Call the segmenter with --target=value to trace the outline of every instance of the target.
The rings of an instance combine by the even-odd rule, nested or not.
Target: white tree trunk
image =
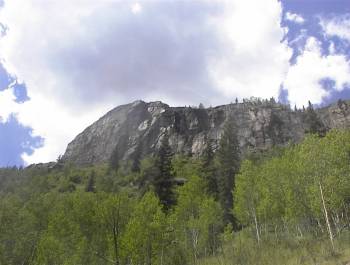
[[[255,209],[253,209],[253,216],[256,230],[257,241],[259,245],[260,243],[260,237],[258,225],[256,214]]]
[[[333,235],[330,224],[329,220],[328,213],[325,203],[323,192],[322,186],[320,180],[319,183],[319,187],[322,201],[325,217],[325,219],[326,221],[329,234],[330,241],[331,241],[333,251],[335,249],[333,239]]]

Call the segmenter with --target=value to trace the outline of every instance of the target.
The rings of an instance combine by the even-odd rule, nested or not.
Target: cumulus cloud
[[[88,111],[84,114],[76,115],[59,103],[58,103],[53,99],[49,99],[41,95],[37,95],[30,100],[20,105],[17,111],[17,118],[20,123],[25,125],[29,125],[33,130],[32,132],[33,136],[41,136],[44,140],[44,144],[41,148],[35,149],[33,153],[29,155],[25,152],[22,156],[23,160],[28,164],[45,161],[55,160],[58,156],[63,153],[67,143],[71,141],[73,137],[79,133],[93,121],[99,118],[105,111],[98,108]]]
[[[336,36],[349,42],[350,42],[350,14],[348,13],[340,16],[336,16],[329,18],[321,17],[320,20],[320,24],[322,27],[326,35],[332,37]]]
[[[1,13],[2,22],[8,26],[9,30],[0,45],[1,52],[6,68],[17,75],[19,79],[26,82],[30,94],[35,92],[52,97],[57,101],[64,101],[67,108],[75,108],[74,111],[81,111],[86,104],[93,105],[107,102],[115,104],[132,100],[136,97],[144,98],[153,93],[162,92],[175,101],[180,102],[189,98],[181,95],[185,93],[205,99],[206,94],[197,92],[210,86],[205,67],[210,50],[218,50],[213,27],[207,24],[206,20],[216,12],[216,4],[161,1],[144,3],[140,13],[141,6],[128,1],[28,1],[12,0],[7,2]],[[19,17],[19,13],[31,14]],[[135,11],[140,12],[134,16]]]
[[[135,3],[131,5],[131,11],[135,14],[140,13],[142,11],[142,7],[140,3]]]
[[[163,100],[171,104],[219,104],[228,102],[237,96],[241,98],[250,96],[277,97],[280,85],[286,74],[291,51],[285,42],[281,42],[286,30],[280,26],[282,11],[281,3],[275,0],[219,1],[101,1],[83,0],[67,1],[7,0],[0,12],[0,22],[7,27],[6,35],[0,39],[0,56],[7,71],[27,85],[29,100],[22,104],[13,104],[13,93],[6,91],[0,97],[8,104],[1,110],[7,117],[10,112],[17,113],[18,121],[33,128],[33,134],[45,137],[45,145],[30,155],[22,155],[27,163],[52,160],[64,151],[67,143],[86,126],[111,107],[140,98],[147,100]]]
[[[306,105],[309,99],[313,103],[319,104],[327,97],[330,95],[330,91],[325,89],[321,82],[325,80],[332,80],[334,84],[333,90],[340,91],[350,84],[350,64],[347,60],[345,55],[337,54],[333,53],[327,56],[322,55],[321,44],[315,37],[308,37],[303,53],[298,57],[295,64],[290,67],[283,87],[288,90],[288,97],[291,103],[299,106]]]
[[[305,20],[301,15],[295,13],[287,12],[285,14],[285,18],[286,20],[294,22],[298,24],[302,24],[306,21]]]
[[[66,144],[71,140],[73,135],[76,135],[84,129],[93,120],[98,118],[105,110],[95,109],[84,114],[76,116],[54,100],[54,98],[46,98],[39,94],[34,95],[32,99],[21,104],[17,104],[13,89],[13,87],[0,92],[0,123],[7,123],[12,116],[16,113],[16,119],[21,125],[31,127],[31,136],[35,138],[39,137],[44,139],[43,145],[35,146],[38,148],[30,152],[23,152],[22,159],[28,164],[39,162],[54,160],[64,151],[65,146],[60,144]]]
[[[249,96],[264,97],[278,96],[280,85],[284,78],[288,68],[291,51],[286,42],[282,42],[287,29],[280,27],[282,8],[280,2],[274,1],[239,1],[235,0],[226,5],[224,15],[218,18],[217,24],[222,28],[221,37],[227,44],[222,50],[222,56],[211,58],[210,71],[216,86],[220,93],[228,97],[239,96],[240,98]]]

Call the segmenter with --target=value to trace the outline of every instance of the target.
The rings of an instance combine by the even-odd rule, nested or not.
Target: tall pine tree
[[[134,172],[140,172],[141,161],[143,150],[143,146],[141,142],[140,144],[138,144],[132,156],[132,165],[131,170]]]
[[[312,103],[309,100],[308,105],[308,106],[306,110],[304,118],[304,122],[308,124],[309,125],[309,129],[304,132],[308,133],[317,134],[320,136],[325,136],[327,130],[325,126],[317,114],[313,107]]]
[[[216,169],[214,159],[214,153],[212,145],[212,140],[206,136],[205,137],[205,148],[202,154],[201,160],[202,168],[202,175],[205,180],[206,180],[207,188],[207,192],[215,198],[217,198],[218,192],[217,182],[216,175]]]
[[[217,152],[217,157],[219,165],[218,186],[218,192],[219,200],[223,208],[224,212],[224,222],[227,224],[232,222],[235,226],[234,218],[232,214],[233,204],[233,198],[232,194],[234,187],[234,179],[239,170],[240,162],[240,153],[239,144],[237,136],[237,129],[233,117],[229,117],[226,122],[224,126],[223,133],[220,140],[219,144],[219,148]]]
[[[112,170],[117,171],[119,167],[119,157],[118,146],[117,146],[114,148],[109,160],[109,170]]]
[[[95,183],[95,173],[94,169],[91,173],[91,175],[89,177],[87,185],[85,189],[86,192],[96,192]]]
[[[174,183],[174,177],[172,171],[172,160],[173,154],[171,148],[169,144],[169,139],[167,131],[162,138],[160,147],[157,153],[155,164],[158,172],[154,177],[153,182],[154,190],[162,204],[163,204],[164,210],[168,210],[175,202],[175,198],[173,189]]]

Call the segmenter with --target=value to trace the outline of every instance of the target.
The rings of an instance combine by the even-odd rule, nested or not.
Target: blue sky
[[[0,166],[23,165],[54,160],[65,151],[66,145],[82,130],[112,107],[138,99],[164,101],[171,105],[197,105],[201,102],[208,106],[229,103],[235,98],[261,97],[269,98],[273,96],[284,102],[301,107],[311,100],[315,105],[322,106],[341,98],[350,100],[350,1],[341,0],[271,0],[189,1],[63,1],[5,0],[0,12],[1,33],[0,42]]]

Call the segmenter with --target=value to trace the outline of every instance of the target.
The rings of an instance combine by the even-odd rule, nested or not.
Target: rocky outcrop
[[[175,153],[200,155],[205,146],[205,138],[211,139],[215,149],[216,148],[226,119],[232,116],[236,123],[238,130],[238,137],[243,154],[248,150],[264,150],[276,145],[285,145],[289,142],[299,142],[310,128],[310,121],[306,119],[307,111],[298,110],[294,111],[288,106],[270,101],[253,100],[242,103],[224,105],[211,108],[171,107],[161,102],[150,102],[136,101],[130,104],[120,106],[112,110],[87,128],[70,143],[62,159],[80,165],[87,165],[107,162],[116,149],[119,159],[125,159],[132,158],[137,149],[144,156],[153,153],[159,146],[160,140],[166,131],[168,132],[170,144]],[[346,128],[350,126],[350,104],[344,101],[340,101],[334,105],[314,110],[325,129],[336,128]]]

